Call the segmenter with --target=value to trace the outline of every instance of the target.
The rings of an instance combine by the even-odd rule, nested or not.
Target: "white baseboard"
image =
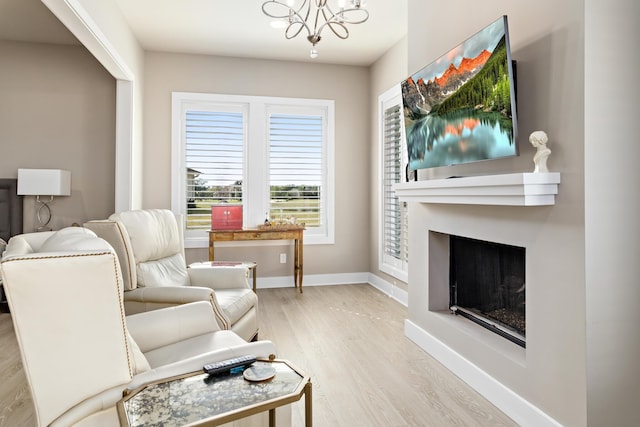
[[[408,292],[403,290],[383,279],[369,272],[361,272],[358,273],[324,274],[304,275],[303,280],[303,287],[308,286],[342,285],[347,284],[361,284],[365,283],[369,284],[403,305],[408,307]],[[265,277],[261,278],[258,274],[257,283],[257,289],[265,289],[289,287],[294,287],[293,276]]]
[[[342,285],[347,284],[359,284],[368,283],[369,273],[361,273],[324,274],[305,274],[303,277],[303,288],[307,286]],[[257,288],[260,289],[294,287],[294,280],[292,275],[288,276],[268,277],[261,277],[258,273],[257,282]]]
[[[406,307],[408,306],[408,292],[396,286],[376,275],[369,273],[369,278],[367,282],[368,283],[379,290],[398,302]]]
[[[471,362],[463,357],[445,344],[410,320],[405,320],[405,335],[478,392],[522,427],[561,427],[560,423],[483,371]]]

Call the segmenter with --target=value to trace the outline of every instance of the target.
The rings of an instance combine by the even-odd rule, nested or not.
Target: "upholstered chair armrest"
[[[196,266],[191,266],[187,269],[191,282],[192,286],[202,286],[214,289],[225,289],[242,288],[251,289],[249,282],[249,269],[244,266],[207,266],[200,265]]]
[[[190,286],[169,286],[165,287],[143,287],[124,292],[124,300],[125,310],[128,315],[136,314],[145,312],[189,303],[205,301],[209,303],[209,310],[214,313],[217,323],[223,329],[228,329],[230,322],[226,315],[219,305],[214,290],[206,287]]]
[[[37,232],[21,234],[14,236],[10,239],[3,254],[3,258],[18,256],[34,253],[67,251],[100,249],[103,248],[112,248],[102,243],[96,244],[95,235],[92,231],[77,227],[69,227],[56,231]]]
[[[64,413],[50,424],[47,427],[89,427],[119,425],[119,420],[116,406],[118,401],[122,399],[123,385],[118,387],[106,390],[83,401]],[[127,383],[126,388],[129,388]]]
[[[277,354],[275,345],[271,341],[265,340],[247,343],[237,335],[230,331],[220,331],[215,333],[212,339],[216,339],[220,341],[220,349],[198,354],[172,363],[166,364],[134,376],[133,381],[129,384],[128,388],[133,389],[147,383],[183,374],[200,371],[205,364],[242,356],[250,354],[260,358],[268,358]]]
[[[56,233],[52,231],[47,232],[27,233],[14,236],[7,243],[4,254],[0,253],[5,257],[9,257],[18,255],[22,255],[30,253],[37,252],[44,242],[50,237]]]
[[[126,317],[127,327],[133,339],[143,353],[200,335],[220,330],[211,307],[209,303],[201,301],[132,315]]]
[[[210,302],[215,300],[215,294],[212,288],[195,286],[168,286],[164,287],[143,287],[124,292],[125,304],[129,302],[134,302],[144,303],[150,305],[156,304],[164,307],[184,304],[193,302],[204,301]]]

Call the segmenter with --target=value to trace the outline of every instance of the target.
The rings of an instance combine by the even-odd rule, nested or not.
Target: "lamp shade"
[[[24,195],[49,196],[69,196],[71,189],[71,175],[70,171],[55,169],[18,169],[18,178],[17,195]]]

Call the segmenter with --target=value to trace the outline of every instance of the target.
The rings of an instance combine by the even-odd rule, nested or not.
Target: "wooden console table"
[[[224,241],[247,241],[270,240],[294,240],[294,286],[299,289],[301,294],[303,291],[302,285],[303,279],[303,241],[304,227],[281,229],[276,227],[269,229],[253,229],[231,230],[209,230],[209,261],[215,261],[214,243]]]

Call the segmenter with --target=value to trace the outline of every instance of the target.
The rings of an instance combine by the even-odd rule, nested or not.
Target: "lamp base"
[[[42,201],[38,195],[35,200],[40,203],[40,205],[36,213],[36,217],[38,222],[38,226],[35,229],[36,232],[49,231],[53,231],[49,226],[52,217],[51,210],[48,204],[53,201],[53,196],[51,196],[49,201]],[[43,220],[43,214],[45,215]]]

